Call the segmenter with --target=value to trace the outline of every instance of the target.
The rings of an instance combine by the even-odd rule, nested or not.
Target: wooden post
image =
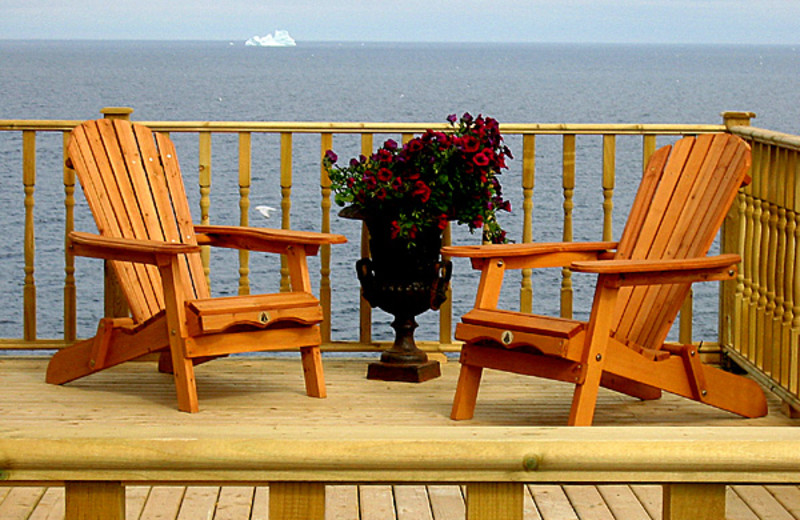
[[[725,484],[703,484],[673,483],[663,485],[663,520],[725,520]]]
[[[104,261],[104,314],[106,318],[123,317],[127,317],[129,313],[128,305],[121,288],[116,278],[110,268],[109,261]],[[133,112],[133,108],[123,107],[106,107],[100,111],[106,119],[115,119],[130,120],[130,116]]]
[[[308,482],[272,482],[269,486],[269,520],[325,520],[325,487],[324,483]]]
[[[481,482],[467,484],[466,511],[466,520],[523,520],[524,501],[523,484],[505,482],[493,483]]]
[[[82,482],[66,481],[65,486],[65,520],[125,520],[125,487],[119,482]]]
[[[736,126],[750,126],[750,120],[756,117],[756,114],[752,112],[730,111],[720,113],[723,118],[723,122],[727,129]]]

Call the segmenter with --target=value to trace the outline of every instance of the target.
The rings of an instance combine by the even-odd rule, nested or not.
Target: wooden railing
[[[269,520],[323,520],[325,516],[325,485],[345,483],[457,483],[466,485],[466,520],[523,520],[523,483],[651,483],[664,485],[663,520],[725,519],[725,484],[800,483],[800,440],[792,428],[658,428],[638,427],[550,428],[424,427],[399,430],[364,426],[331,430],[319,427],[252,429],[242,426],[234,433],[188,426],[181,428],[152,427],[126,433],[71,429],[56,434],[15,432],[0,437],[0,485],[66,485],[66,520],[123,520],[125,516],[125,486],[158,483],[218,485],[269,483]]]
[[[752,142],[754,156],[753,183],[743,191],[723,230],[722,250],[741,253],[744,259],[738,282],[725,285],[720,297],[718,338],[702,335],[707,345],[718,339],[725,351],[777,391],[792,407],[800,408],[800,265],[800,226],[799,138],[748,127],[752,113],[726,112],[721,125],[569,124],[501,124],[501,130],[515,154],[514,169],[503,175],[504,190],[515,201],[516,241],[613,240],[616,223],[624,222],[625,208],[615,210],[622,190],[637,185],[643,165],[656,148],[658,138],[669,139],[686,134],[731,131]],[[320,221],[312,227],[320,231],[341,231],[331,222],[332,194],[320,157],[332,147],[342,156],[373,152],[378,136],[407,138],[428,128],[447,129],[447,124],[420,123],[232,122],[144,122],[157,131],[197,135],[197,169],[198,223],[211,223],[212,191],[212,138],[235,142],[238,224],[250,225],[251,192],[260,184],[253,172],[264,170],[263,155],[272,153],[268,168],[274,168],[280,194],[281,227],[290,228],[295,185],[318,183]],[[75,260],[64,251],[63,338],[40,338],[37,332],[37,299],[35,242],[38,138],[43,133],[60,132],[64,144],[77,121],[0,121],[0,132],[21,134],[21,178],[24,191],[24,261],[22,338],[0,338],[0,348],[18,349],[52,348],[73,342],[78,336],[76,322],[78,304]],[[332,288],[344,285],[344,278],[332,276],[330,247],[324,247],[319,264],[319,293],[327,314],[323,334],[330,350],[374,349],[369,305],[361,300],[358,336],[331,342]],[[62,161],[64,231],[69,232],[75,225],[75,175]],[[451,296],[439,313],[438,338],[430,338],[434,349],[455,350],[451,334],[454,314]],[[575,288],[571,271],[564,269],[557,282],[558,311],[562,317],[572,317]],[[522,271],[515,306],[526,312],[535,306],[533,273]],[[682,343],[693,343],[691,295],[682,309],[677,340]],[[250,292],[250,255],[243,251],[238,258],[238,293]],[[127,312],[112,286],[106,290],[106,315],[118,315]],[[587,233],[585,222],[575,223],[576,210],[588,210],[599,223]],[[277,150],[261,150],[262,136],[277,136]],[[131,117],[131,109],[103,109],[105,117]],[[292,166],[297,164],[314,175],[297,181]],[[596,192],[593,202],[586,202],[575,193]],[[354,277],[347,273],[353,299],[358,298]],[[189,176],[191,159],[182,155],[184,174]],[[368,253],[365,239],[355,257]],[[540,224],[545,221],[562,223],[558,226]],[[453,285],[457,290],[460,280],[456,275]],[[541,217],[548,210],[550,221]],[[287,284],[284,266],[282,284]],[[449,229],[444,240],[451,240]]]
[[[800,408],[800,137],[743,126],[733,126],[730,131],[750,141],[753,155],[752,183],[741,191],[723,235],[723,250],[740,254],[744,260],[736,282],[726,282],[722,289],[720,320],[720,340],[728,355],[781,397],[791,414]]]

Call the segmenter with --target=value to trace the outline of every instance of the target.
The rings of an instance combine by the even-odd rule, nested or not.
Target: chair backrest
[[[627,223],[619,244],[616,257],[622,259],[677,259],[706,256],[741,186],[749,183],[750,147],[741,138],[728,134],[709,134],[679,139],[675,144],[658,149],[648,163]],[[615,337],[633,347],[657,349],[663,344],[684,300],[690,291],[690,284],[674,284],[623,288],[620,293],[615,315]]]
[[[83,123],[72,131],[68,149],[69,160],[78,177],[100,234],[104,236],[196,244],[195,234],[174,145],[166,135],[152,132],[149,128],[123,120],[102,119]],[[111,265],[124,293],[135,321],[143,322],[164,308],[160,274],[155,266],[113,261]],[[199,253],[184,255],[180,275],[191,299],[209,297],[209,291]]]

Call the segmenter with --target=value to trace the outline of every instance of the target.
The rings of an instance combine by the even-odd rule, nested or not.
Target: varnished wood
[[[471,258],[474,268],[483,270],[474,309],[463,316],[455,337],[466,342],[461,362],[470,367],[463,370],[452,413],[455,420],[472,416],[481,367],[486,367],[574,382],[576,386],[568,424],[592,425],[598,389],[603,385],[646,399],[658,398],[661,389],[752,418],[767,413],[762,390],[750,381],[704,366],[691,348],[676,351],[672,360],[670,351],[658,352],[694,281],[735,280],[740,256],[736,254],[706,256],[740,187],[749,183],[750,149],[741,139],[725,134],[711,134],[681,139],[650,154],[650,158],[619,243],[494,245],[444,248],[446,254]],[[504,271],[533,267],[563,267],[599,275],[588,324],[527,314],[496,309]],[[614,139],[604,139],[604,184],[606,217],[611,214],[610,195],[614,187]],[[605,239],[610,239],[610,220],[606,218]]]
[[[280,482],[272,482],[270,486],[269,517],[281,520],[325,520],[325,489],[324,484],[314,483]]]
[[[125,520],[125,489],[120,482],[77,482],[73,481],[65,483],[65,520]]]
[[[201,194],[201,226],[193,224],[174,145],[166,135],[153,133],[148,127],[121,120],[92,120],[76,127],[69,142],[69,159],[82,185],[98,227],[99,235],[74,231],[69,234],[69,250],[73,254],[110,260],[131,308],[132,320],[102,320],[96,337],[58,352],[49,364],[46,381],[61,384],[152,352],[162,352],[161,369],[174,375],[179,410],[197,412],[199,407],[193,366],[226,354],[266,350],[301,349],[308,396],[325,397],[324,377],[319,352],[321,341],[319,326],[324,317],[318,300],[313,296],[306,256],[317,254],[320,246],[345,242],[345,237],[330,234],[208,225],[208,197]],[[211,299],[202,247],[209,245],[284,254],[291,283],[285,293]],[[210,185],[210,133],[201,140],[201,190]]]
[[[523,520],[523,483],[472,483],[467,485],[466,520]]]
[[[693,484],[681,483],[679,484],[668,484],[664,486],[663,505],[663,520],[719,520],[725,518],[725,484],[711,484],[697,483]]]

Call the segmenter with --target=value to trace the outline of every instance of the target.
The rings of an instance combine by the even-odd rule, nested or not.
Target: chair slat
[[[167,189],[172,196],[172,205],[175,221],[181,242],[193,244],[197,243],[192,219],[188,201],[185,195],[185,189],[176,151],[172,141],[162,134],[155,134],[162,161]],[[200,254],[186,255],[186,272],[192,283],[188,286],[194,288],[195,298],[210,298],[210,291],[205,276]]]
[[[95,220],[99,232],[110,236],[123,237],[131,235],[125,233],[126,219],[121,220],[115,212],[120,202],[116,183],[104,178],[103,173],[112,169],[108,154],[97,124],[93,123],[77,127],[73,133],[68,150],[75,170],[82,173],[78,177]],[[113,271],[121,283],[134,318],[138,321],[143,321],[153,314],[153,310],[144,291],[127,289],[141,287],[140,278],[148,278],[143,266],[122,262],[110,262]]]

